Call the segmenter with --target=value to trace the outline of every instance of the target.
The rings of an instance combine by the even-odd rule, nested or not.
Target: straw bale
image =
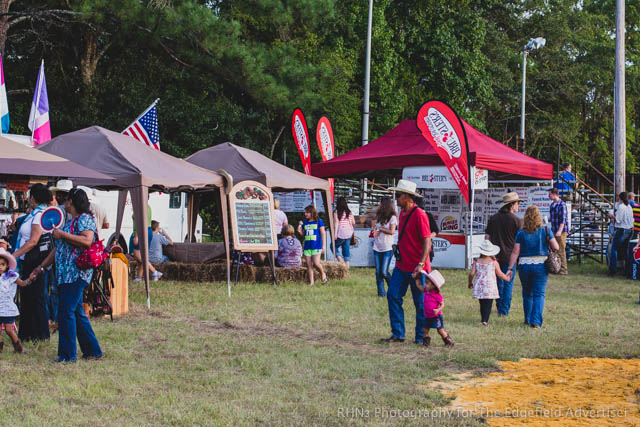
[[[215,282],[226,281],[226,262],[216,262],[208,264],[191,264],[172,262],[166,262],[161,264],[154,264],[155,269],[163,273],[163,280],[198,282]],[[239,272],[239,282],[249,282],[272,283],[272,274],[269,266],[259,267],[241,264]],[[276,274],[279,282],[298,282],[305,283],[309,281],[306,267],[284,268],[276,266]],[[345,265],[337,262],[322,262],[323,266],[329,279],[338,280],[345,279],[348,275],[348,271]],[[231,280],[235,282],[236,266],[232,265]],[[135,273],[135,260],[131,265],[131,274]],[[320,280],[317,270],[315,272],[316,280]]]

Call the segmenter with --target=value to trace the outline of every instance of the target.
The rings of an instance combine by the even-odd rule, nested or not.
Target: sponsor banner
[[[335,151],[334,144],[334,138],[332,128],[328,118],[326,116],[322,116],[318,122],[316,130],[316,139],[321,155],[323,161],[331,160],[334,156]],[[329,178],[331,196],[334,200],[334,178]]]
[[[300,109],[295,109],[292,116],[292,135],[298,149],[304,170],[307,175],[310,175],[310,148],[308,131],[304,115]]]
[[[458,189],[458,186],[446,166],[419,166],[415,167],[407,167],[403,169],[403,179],[416,183],[417,188],[430,189]],[[474,184],[476,190],[483,190],[488,188],[488,170],[484,169],[477,169],[474,175],[475,180]]]
[[[280,209],[284,212],[303,212],[306,206],[313,204],[311,197],[310,192],[306,191],[285,192],[274,193],[274,197],[280,201]],[[324,212],[324,204],[322,199],[322,195],[319,191],[315,193],[316,208],[318,212]]]
[[[470,171],[468,159],[468,147],[462,122],[454,111],[441,101],[429,101],[420,108],[417,117],[417,125],[424,137],[433,147],[446,166],[468,205],[470,201]]]
[[[439,228],[441,232],[455,232],[460,231],[460,227],[461,219],[460,214],[448,213],[450,214],[441,214],[437,215],[437,220]]]
[[[534,205],[538,207],[543,218],[549,218],[551,201],[549,198],[549,192],[551,188],[552,187],[548,186],[544,187],[529,187],[528,200],[529,205]],[[523,213],[524,216],[524,210]]]

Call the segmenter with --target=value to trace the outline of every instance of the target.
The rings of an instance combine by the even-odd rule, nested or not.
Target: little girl
[[[298,232],[304,239],[304,247],[303,253],[305,257],[309,277],[310,285],[314,285],[314,266],[319,270],[322,279],[322,283],[326,284],[328,280],[326,275],[320,262],[321,255],[324,251],[325,231],[325,226],[323,220],[319,218],[316,210],[313,205],[309,205],[304,209],[305,221],[299,221]]]
[[[416,278],[416,287],[422,292],[424,292],[424,308],[425,322],[423,326],[423,345],[427,348],[430,344],[431,339],[429,335],[429,329],[436,328],[446,347],[453,347],[454,343],[444,328],[442,310],[444,306],[443,296],[440,292],[440,288],[445,282],[444,278],[438,270],[432,270],[430,274],[422,269],[420,277]]]
[[[18,274],[15,271],[16,265],[16,261],[14,257],[4,249],[0,247],[0,320],[7,334],[11,338],[15,353],[23,353],[22,343],[16,335],[14,326],[15,322],[15,317],[20,314],[14,301],[18,284],[22,287],[29,285],[33,280],[30,278],[24,281],[20,279]],[[4,343],[0,332],[0,352],[3,350]]]
[[[497,283],[496,276],[503,280],[508,281],[507,277],[501,270],[499,263],[494,257],[499,253],[500,247],[493,245],[490,241],[485,239],[482,243],[479,249],[480,253],[480,257],[474,260],[469,275],[469,281],[468,285],[469,289],[473,289],[473,298],[479,299],[482,325],[487,326],[492,309],[493,301],[500,298]]]

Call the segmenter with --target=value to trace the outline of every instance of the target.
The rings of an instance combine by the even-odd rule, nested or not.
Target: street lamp
[[[522,81],[521,97],[522,101],[521,110],[521,123],[520,138],[523,143],[523,148],[524,150],[525,127],[525,100],[526,78],[526,59],[530,50],[539,49],[545,46],[546,40],[541,37],[530,39],[528,43],[524,46],[523,51]]]

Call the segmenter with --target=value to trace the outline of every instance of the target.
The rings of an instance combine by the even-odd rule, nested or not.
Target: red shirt
[[[396,265],[401,271],[408,272],[412,272],[421,260],[423,255],[423,239],[431,236],[428,217],[424,211],[415,205],[407,212],[401,210],[399,217],[399,237],[406,225],[407,228],[398,244],[401,256],[401,262],[397,262]],[[429,258],[427,255],[424,268],[427,273],[431,271]],[[415,206],[415,210],[405,225],[406,218]]]

